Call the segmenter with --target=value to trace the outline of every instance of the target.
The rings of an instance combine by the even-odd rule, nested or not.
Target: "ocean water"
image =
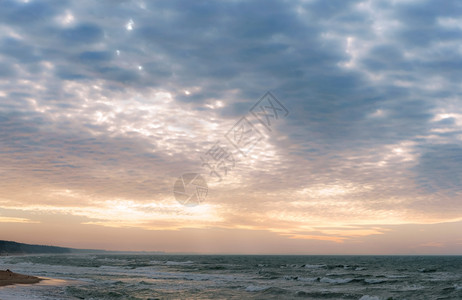
[[[359,300],[414,299],[462,299],[462,256],[308,256],[178,255],[30,255],[0,257],[0,269],[8,268],[16,272],[51,278],[36,285],[20,285],[0,288],[0,300],[26,299],[355,299]]]

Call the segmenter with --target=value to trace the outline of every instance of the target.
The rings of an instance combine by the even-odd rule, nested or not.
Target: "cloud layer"
[[[61,225],[63,216],[76,218],[76,227],[88,225],[158,230],[175,230],[216,228],[270,231],[288,239],[313,240],[347,243],[361,237],[392,236],[398,226],[405,224],[429,224],[460,221],[462,217],[462,126],[461,73],[462,5],[457,1],[382,1],[267,1],[99,1],[21,1],[5,0],[0,14],[0,223],[39,223],[50,214]],[[225,135],[244,115],[256,126],[264,138],[245,156],[236,154],[237,163],[219,182],[201,162],[201,157],[217,142],[233,150]],[[177,177],[187,172],[202,172],[207,178],[210,188],[206,203],[194,208],[183,207],[175,201],[171,190]],[[248,110],[270,89],[290,113],[274,123],[270,133]]]

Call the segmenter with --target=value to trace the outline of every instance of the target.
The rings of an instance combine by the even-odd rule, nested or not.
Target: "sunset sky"
[[[187,1],[165,0],[74,1],[2,0],[0,10],[0,239],[29,243],[112,250],[153,250],[173,252],[291,254],[462,254],[462,1],[377,0],[361,1],[331,0]],[[202,173],[210,189],[203,203],[193,207],[181,205],[172,194],[175,181],[184,173]],[[243,116],[259,131],[261,138],[248,153],[237,152],[226,136]],[[200,159],[217,143],[235,154],[236,162],[220,182]],[[250,110],[268,90],[274,95],[288,112],[271,119],[271,128],[264,127]]]

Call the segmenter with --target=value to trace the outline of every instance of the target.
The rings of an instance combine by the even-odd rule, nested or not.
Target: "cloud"
[[[325,237],[317,231],[305,231],[305,227],[377,224],[375,220],[387,220],[388,224],[433,223],[460,218],[462,110],[460,104],[460,25],[457,21],[462,9],[456,0],[442,5],[437,1],[257,1],[205,2],[163,1],[148,2],[138,1],[63,1],[58,4],[45,1],[5,1],[0,16],[0,154],[3,207],[41,208],[89,217],[92,224],[126,226],[174,228],[210,226],[197,218],[188,218],[180,213],[171,191],[174,180],[184,172],[203,172],[211,186],[209,217],[224,228],[249,228],[282,232],[288,236]],[[263,138],[247,157],[239,156],[238,162],[222,182],[218,182],[199,158],[218,141],[233,149],[224,136],[243,115],[258,124],[248,110],[270,89],[290,112],[289,117],[276,121],[271,132],[259,125]],[[111,208],[114,201],[132,208],[131,214],[124,215],[122,209]],[[168,207],[162,213],[149,215],[156,202]],[[325,239],[345,240],[345,236],[336,234]],[[360,229],[372,235],[375,229]]]
[[[0,223],[37,223],[37,222],[22,218],[18,218],[4,217],[0,216]]]
[[[460,184],[462,181],[462,147],[459,145],[452,145],[444,144],[442,145],[431,145],[423,151],[419,164],[416,168],[417,180],[428,193],[431,193],[443,191],[454,197],[458,195],[460,191]]]

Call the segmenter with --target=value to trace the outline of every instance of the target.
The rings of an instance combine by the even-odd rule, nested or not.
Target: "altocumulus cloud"
[[[462,162],[461,53],[462,26],[460,1],[231,1],[60,1],[5,1],[0,10],[0,147],[1,207],[19,213],[29,210],[58,211],[86,217],[88,222],[112,226],[139,226],[145,228],[167,228],[217,226],[270,230],[295,237],[327,239],[339,234],[337,230],[315,229],[316,225],[332,226],[443,222],[461,219]],[[199,156],[224,135],[267,89],[272,89],[290,111],[290,117],[279,123],[273,132],[219,184],[214,184],[207,205],[189,211],[176,204],[171,194],[171,184],[180,173],[200,168]],[[354,227],[364,235],[382,233],[380,228]],[[200,215],[210,216],[205,222]]]

